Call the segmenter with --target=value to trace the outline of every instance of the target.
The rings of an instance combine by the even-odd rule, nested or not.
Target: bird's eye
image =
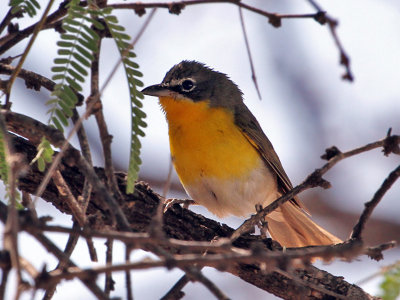
[[[188,79],[187,79],[183,81],[181,85],[182,86],[182,90],[186,92],[190,91],[192,90],[194,86],[194,82],[192,80]]]

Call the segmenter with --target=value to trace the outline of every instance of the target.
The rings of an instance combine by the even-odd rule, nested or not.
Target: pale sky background
[[[262,97],[260,102],[251,79],[251,74],[239,20],[238,8],[230,4],[215,4],[186,7],[179,16],[169,14],[166,9],[159,9],[135,49],[145,85],[159,83],[172,66],[184,59],[198,60],[219,71],[226,73],[243,90],[245,102],[257,118],[273,144],[293,184],[298,184],[310,173],[324,163],[319,157],[327,147],[334,145],[345,151],[385,137],[388,128],[392,126],[394,134],[400,134],[400,3],[396,0],[389,1],[353,0],[318,1],[329,14],[339,20],[338,35],[351,59],[351,65],[356,81],[352,83],[342,81],[340,77],[344,70],[339,64],[338,51],[327,28],[312,20],[283,20],[281,29],[272,27],[266,18],[247,11],[243,11],[258,82]],[[399,156],[384,157],[378,149],[340,163],[325,176],[333,185],[329,191],[316,190],[332,205],[350,213],[361,213],[364,202],[369,200],[385,178],[400,162]],[[114,135],[113,148],[116,168],[123,170],[128,164],[130,137],[130,105],[124,74],[121,68],[103,95],[104,111],[110,132]],[[148,114],[146,136],[143,140],[141,177],[164,181],[168,173],[169,153],[166,122],[155,98],[146,97],[143,110]],[[178,270],[133,272],[134,299],[159,299],[183,274]],[[380,266],[387,265],[399,259],[399,251],[387,251],[384,261],[376,262],[364,257],[353,263],[336,262],[328,266],[319,266],[352,282],[356,282],[379,270]],[[45,104],[49,94],[43,90],[39,93],[25,90],[22,82],[18,80],[12,94],[13,110],[47,122]],[[228,274],[206,269],[205,273],[232,299],[274,299],[274,297]],[[49,77],[52,64],[48,57],[55,57],[56,49],[51,44],[59,38],[52,30],[40,35],[28,58],[26,68]],[[400,185],[397,181],[374,212],[374,216],[399,223]],[[314,13],[307,1],[261,1],[243,1],[271,12],[286,13]],[[56,262],[33,240],[24,235],[21,240],[22,255],[30,258],[33,250],[38,259],[33,262],[39,270],[45,262],[50,269]],[[53,299],[94,299],[88,290],[77,281],[63,283]],[[132,37],[136,35],[148,14],[140,18],[131,11],[116,11],[120,20]],[[104,42],[101,70],[104,80],[117,60],[117,51],[110,40]],[[203,299],[211,295],[202,285],[190,283],[184,290],[188,296],[183,299]],[[40,213],[56,216],[54,223],[70,224],[70,216],[57,214],[50,205],[40,201],[37,206]],[[102,153],[93,117],[84,125],[91,135],[92,150]],[[81,242],[71,258],[80,265],[90,265],[85,243]],[[112,296],[124,296],[124,277],[115,275],[116,289]],[[367,291],[375,295],[379,292],[379,278],[361,286]],[[67,237],[63,235],[50,235],[63,249]],[[122,261],[123,255],[122,246],[115,245],[115,261]],[[343,234],[340,238],[346,238],[350,231],[326,226],[330,231]],[[242,220],[235,218],[220,220],[237,227]],[[104,240],[96,242],[99,256],[104,253]],[[131,256],[136,260],[150,254],[137,251]],[[194,207],[195,211],[217,219],[201,207]],[[328,216],[318,215],[317,219],[322,225]],[[96,164],[102,165],[101,155],[96,155]],[[19,50],[6,55],[18,54],[26,43],[21,43]],[[307,197],[313,193],[306,193],[302,197],[307,206]],[[1,8],[0,17],[7,9]],[[41,299],[39,292],[34,299]],[[27,26],[21,23],[20,28]]]

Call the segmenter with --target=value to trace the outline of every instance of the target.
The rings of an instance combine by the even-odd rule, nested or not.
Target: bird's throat
[[[169,127],[170,148],[176,170],[184,186],[189,185],[205,177],[210,178],[217,178],[223,180],[227,180],[245,177],[256,167],[260,166],[262,161],[257,151],[248,141],[241,131],[234,122],[234,117],[232,112],[224,108],[218,107],[209,107],[209,101],[204,101],[194,102],[188,99],[180,99],[176,100],[168,97],[160,97],[160,104],[165,112]]]

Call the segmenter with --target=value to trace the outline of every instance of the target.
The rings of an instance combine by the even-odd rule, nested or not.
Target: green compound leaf
[[[99,35],[90,27],[99,28],[105,28],[99,21],[93,19],[91,15],[95,9],[91,8],[79,6],[80,1],[76,0],[70,0],[67,5],[68,11],[66,16],[63,20],[62,27],[66,32],[60,35],[61,40],[57,42],[58,48],[58,56],[54,61],[54,65],[51,69],[53,73],[52,79],[57,83],[52,94],[52,99],[47,102],[49,118],[48,123],[53,126],[62,131],[66,127],[78,100],[76,93],[82,91],[82,85],[88,76],[88,71],[94,58],[93,53],[98,51],[98,47]]]
[[[142,73],[138,69],[139,65],[131,60],[136,57],[128,42],[131,39],[129,35],[125,33],[125,28],[119,24],[117,17],[111,14],[113,10],[109,9],[107,11],[103,10],[102,16],[117,46],[122,58],[122,63],[124,67],[129,89],[131,104],[132,117],[131,122],[131,144],[127,183],[126,193],[133,193],[135,180],[138,178],[139,167],[141,163],[140,154],[141,143],[140,142],[138,136],[144,136],[145,133],[140,129],[146,127],[146,124],[143,119],[147,116],[140,108],[143,106],[140,99],[143,99],[143,95],[138,91],[137,87],[143,85],[141,81],[136,78],[138,77],[142,77]]]
[[[12,13],[14,14],[18,12],[26,13],[30,16],[28,17],[33,17],[37,14],[37,10],[41,9],[39,3],[35,0],[10,0],[8,5],[12,7]]]

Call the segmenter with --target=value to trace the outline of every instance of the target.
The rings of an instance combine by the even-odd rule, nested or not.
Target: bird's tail
[[[273,212],[265,217],[268,223],[268,229],[272,238],[280,243],[283,247],[298,247],[314,245],[325,245],[336,244],[342,242],[341,240],[318,225],[311,220],[308,215],[299,208],[290,202],[286,202]]]

